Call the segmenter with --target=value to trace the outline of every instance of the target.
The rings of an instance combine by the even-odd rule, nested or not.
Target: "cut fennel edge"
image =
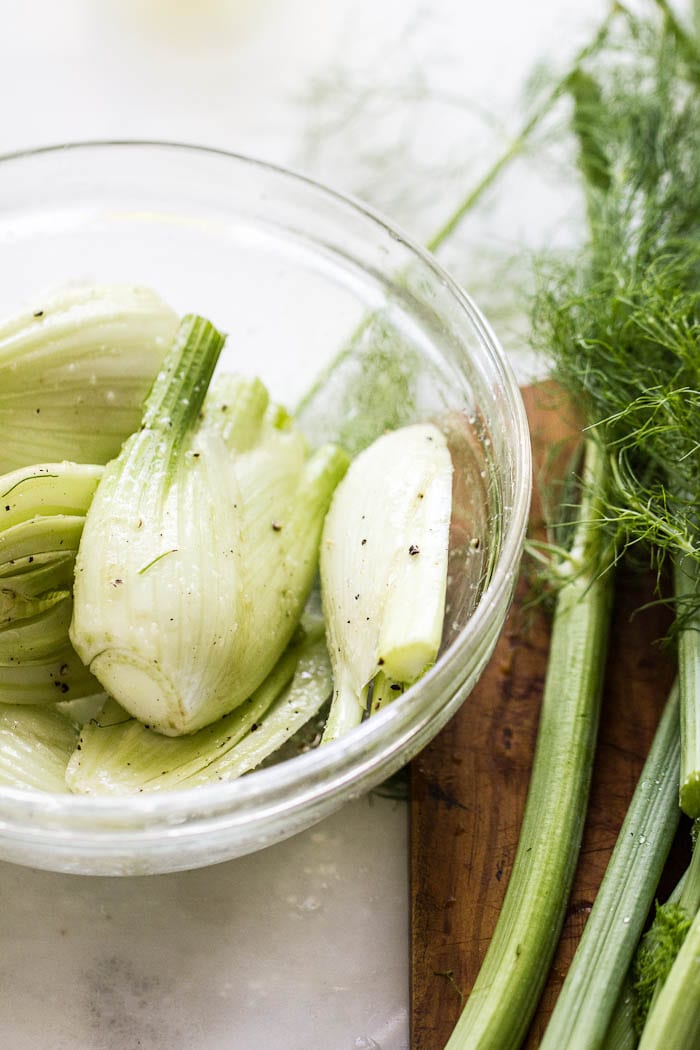
[[[50,792],[66,793],[70,790],[65,779],[66,767],[78,739],[78,729],[75,723],[52,705],[19,705],[0,703],[0,786]]]
[[[375,686],[382,703],[420,678],[437,658],[443,634],[452,504],[453,463],[444,433],[431,423],[409,425],[381,436],[357,456],[336,489],[324,527],[320,563],[322,597],[334,677],[334,696],[321,743],[330,744],[376,711]]]
[[[330,696],[331,688],[330,667],[323,634],[317,627],[300,641],[291,645],[266,680],[247,701],[213,724],[187,736],[167,737],[154,731],[131,717],[113,700],[108,700],[97,717],[83,726],[66,770],[66,782],[72,793],[88,795],[128,794],[169,790],[232,780],[254,770],[318,713]]]

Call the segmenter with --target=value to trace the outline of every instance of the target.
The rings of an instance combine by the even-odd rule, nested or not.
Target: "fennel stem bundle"
[[[625,1012],[615,1008],[651,901],[679,814],[677,800],[691,817],[700,814],[700,546],[698,539],[700,352],[700,48],[696,32],[683,26],[665,0],[657,0],[640,16],[615,3],[601,28],[509,150],[430,243],[437,249],[518,151],[550,108],[566,96],[571,102],[571,130],[577,143],[589,228],[588,243],[574,260],[548,257],[539,264],[539,288],[533,313],[534,342],[554,363],[554,373],[582,409],[599,445],[600,466],[596,477],[589,472],[582,492],[583,506],[596,508],[586,527],[599,537],[572,577],[560,584],[542,717],[524,823],[504,906],[482,968],[449,1044],[450,1050],[518,1047],[525,1035],[549,967],[570,884],[570,875],[554,887],[543,873],[557,868],[575,847],[574,812],[559,811],[559,823],[548,824],[553,799],[590,772],[591,755],[576,757],[573,771],[555,763],[556,747],[549,735],[549,703],[557,711],[552,720],[567,722],[567,687],[550,701],[547,691],[562,664],[558,629],[570,613],[572,583],[581,586],[576,616],[583,619],[611,565],[630,548],[650,549],[659,568],[668,556],[674,566],[679,681],[657,740],[659,780],[665,786],[656,811],[631,810],[629,821],[653,825],[642,850],[624,850],[624,828],[584,942],[574,961],[544,1046],[603,1047],[609,1026]],[[663,1024],[654,1010],[643,1047],[690,1046],[676,1041],[671,1017],[687,988],[681,1039],[696,1031],[698,1011],[687,969],[690,947],[679,958],[680,976],[669,982]],[[618,1030],[619,1047],[636,1045],[628,1011]],[[670,757],[680,707],[680,777]],[[604,630],[586,659],[603,664]],[[585,701],[588,717],[596,717],[596,690],[591,688]],[[546,820],[550,836],[538,844],[533,832]],[[555,558],[545,571],[551,577],[562,564]]]

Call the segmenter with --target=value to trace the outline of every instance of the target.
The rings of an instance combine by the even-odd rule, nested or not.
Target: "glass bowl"
[[[0,160],[0,310],[9,311],[43,290],[69,282],[123,282],[150,285],[180,312],[202,313],[230,334],[221,367],[260,375],[276,399],[293,408],[302,400],[302,417],[313,438],[331,435],[337,425],[367,441],[366,422],[377,428],[377,407],[397,401],[391,361],[407,362],[396,417],[387,424],[435,417],[452,432],[455,464],[455,505],[448,612],[442,651],[437,663],[416,685],[345,738],[252,773],[233,783],[118,798],[91,798],[0,788],[0,857],[9,861],[64,872],[106,875],[169,872],[217,863],[261,848],[304,829],[394,773],[427,744],[466,699],[490,657],[511,600],[525,533],[531,482],[530,446],[526,419],[517,384],[492,331],[474,303],[424,251],[370,210],[298,175],[241,156],[165,143],[82,143],[11,155]],[[322,395],[303,396],[334,361],[338,367]]]

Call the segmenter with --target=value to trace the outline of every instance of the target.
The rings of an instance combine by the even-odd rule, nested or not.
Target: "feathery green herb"
[[[657,903],[654,921],[640,942],[633,964],[634,1020],[637,1036],[641,1035],[649,1013],[657,998],[662,986],[670,972],[676,957],[700,906],[700,852],[696,822],[693,829],[694,845],[691,862],[666,902],[661,905]]]
[[[535,313],[536,341],[553,357],[556,375],[580,402],[610,451],[612,483],[604,520],[616,531],[620,549],[639,543],[650,544],[659,565],[666,556],[677,562],[677,590],[682,728],[681,802],[691,817],[700,814],[700,689],[696,666],[700,658],[700,634],[690,627],[700,607],[700,587],[693,577],[700,560],[700,430],[697,423],[700,400],[700,196],[700,96],[696,46],[664,9],[662,20],[626,15],[582,76],[572,79],[574,130],[578,138],[590,228],[589,241],[578,258],[544,267]]]

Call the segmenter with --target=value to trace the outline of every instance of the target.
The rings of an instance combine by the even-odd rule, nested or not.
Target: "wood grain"
[[[531,588],[522,572],[516,596],[493,657],[482,678],[457,715],[411,765],[411,998],[412,1050],[442,1050],[458,1018],[462,1002],[472,986],[494,929],[513,861],[527,791],[548,652],[549,626],[545,611],[530,605]],[[655,576],[622,571],[618,579],[595,767],[581,856],[554,965],[525,1046],[537,1047],[601,880],[660,715],[673,674],[670,658],[659,643],[670,623],[668,610],[658,603],[642,608],[654,595]],[[571,449],[577,428],[551,384],[525,391],[536,466],[530,532],[542,535],[542,492],[547,491]],[[685,859],[679,838],[673,863],[679,872]]]

